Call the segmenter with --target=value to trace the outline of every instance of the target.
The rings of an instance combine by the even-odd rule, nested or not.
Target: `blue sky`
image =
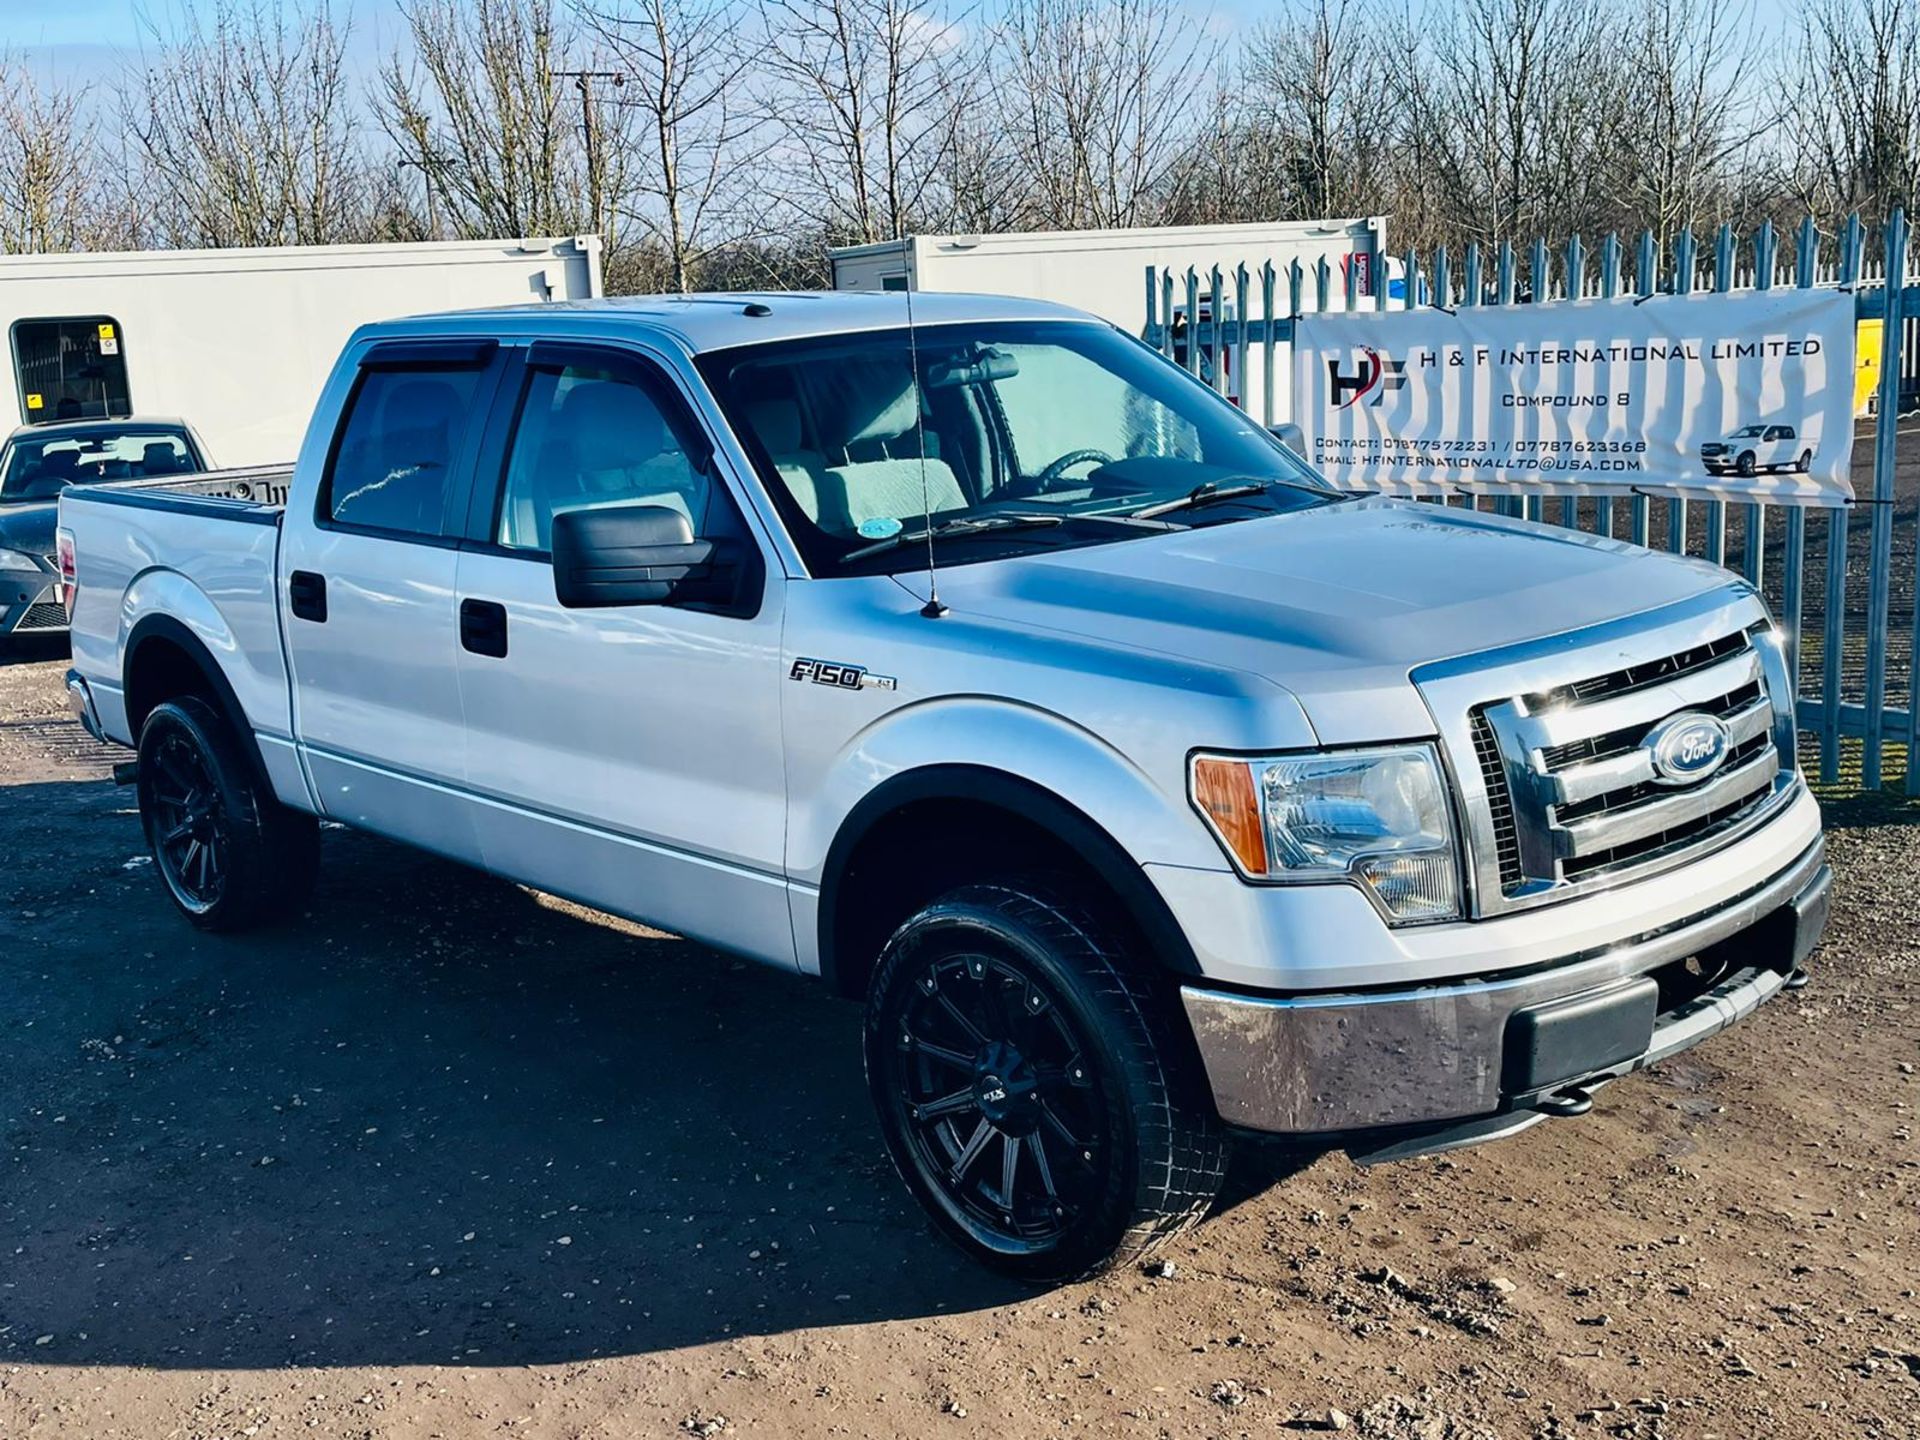
[[[0,53],[23,53],[40,69],[66,79],[109,81],[126,62],[136,61],[144,38],[152,31],[152,18],[163,18],[173,10],[172,0],[0,0]],[[396,0],[336,0],[336,14],[352,18],[352,52],[357,63],[368,66],[391,49],[402,32]],[[1231,29],[1282,8],[1275,0],[1188,0],[1195,16],[1209,16],[1221,28]],[[1795,8],[1796,0],[1752,0],[1755,25],[1763,32],[1775,33]],[[1446,0],[1411,0],[1417,10],[1424,5],[1439,8]]]

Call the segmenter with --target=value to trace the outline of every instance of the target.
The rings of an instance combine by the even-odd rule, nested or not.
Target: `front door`
[[[543,343],[531,347],[506,424],[488,442],[456,585],[465,623],[458,666],[466,723],[465,768],[488,867],[547,890],[750,954],[792,964],[793,949],[783,875],[784,785],[778,700],[781,586],[767,581],[761,547],[717,469],[704,433],[665,371],[632,350]],[[555,511],[618,504],[660,505],[684,513],[696,538],[723,539],[750,557],[737,605],[663,604],[568,610],[556,601],[549,550]]]

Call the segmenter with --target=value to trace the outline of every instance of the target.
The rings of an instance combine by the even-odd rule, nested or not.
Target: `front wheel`
[[[1795,465],[1795,470],[1799,473],[1804,474],[1810,471],[1812,460],[1812,452],[1808,449],[1800,454]]]
[[[1085,912],[1039,888],[1021,884],[980,884],[957,889],[919,911],[890,939],[870,986],[865,1035],[866,1073],[894,1165],[939,1229],[977,1261],[1035,1283],[1074,1279],[1138,1257],[1203,1216],[1222,1183],[1228,1148],[1196,1061],[1169,1014],[1170,999],[1154,994],[1134,960],[1104,936]]]
[[[296,907],[310,890],[318,865],[318,827],[314,817],[287,809],[265,790],[224,718],[203,698],[188,695],[156,706],[143,722],[138,749],[137,793],[142,821],[155,868],[172,901],[193,925],[211,931],[237,931],[278,917]]]
[[[1745,478],[1755,476],[1757,469],[1756,455],[1751,451],[1744,451],[1739,455],[1736,467],[1738,474]]]

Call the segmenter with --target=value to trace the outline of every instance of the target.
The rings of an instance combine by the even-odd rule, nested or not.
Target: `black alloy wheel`
[[[155,706],[141,724],[136,788],[143,827],[156,870],[172,902],[199,929],[232,932],[285,916],[298,909],[312,889],[320,858],[316,817],[279,804],[262,772],[223,714],[203,696],[183,695]]]
[[[975,1261],[1024,1280],[1046,1284],[1086,1276],[1143,1255],[1201,1218],[1221,1188],[1228,1146],[1175,993],[1071,893],[1026,877],[962,885],[922,907],[894,932],[870,981],[864,1044],[868,1082],[894,1166],[937,1228]]]
[[[1098,1198],[1112,1146],[1108,1102],[1085,1057],[1087,1044],[1052,993],[1010,960],[985,953],[944,953],[922,961],[912,978],[913,998],[898,1017],[894,1069],[887,1095],[911,1141],[916,1169],[939,1188],[955,1219],[985,1243],[1014,1253],[1051,1247]]]
[[[151,836],[154,860],[176,902],[190,914],[203,915],[213,910],[225,893],[234,840],[209,760],[183,730],[166,733],[142,769],[144,811],[150,806],[152,817]]]

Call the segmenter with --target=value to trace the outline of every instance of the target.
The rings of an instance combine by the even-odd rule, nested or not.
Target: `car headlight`
[[[43,568],[30,554],[18,551],[0,549],[0,570],[41,573]]]
[[[1461,915],[1460,869],[1451,810],[1437,754],[1431,745],[1413,744],[1366,750],[1260,757],[1196,755],[1190,768],[1191,798],[1240,872],[1249,879],[1267,882],[1338,879],[1360,884],[1393,923],[1455,919]]]

